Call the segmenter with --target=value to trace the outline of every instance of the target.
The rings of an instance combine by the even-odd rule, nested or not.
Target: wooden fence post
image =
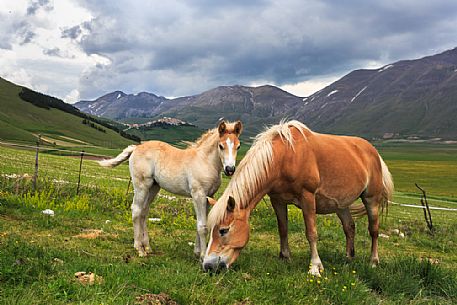
[[[83,150],[82,149],[80,156],[80,161],[79,172],[78,179],[77,190],[76,194],[79,195],[80,183],[81,174],[82,168],[82,164],[85,151]]]
[[[41,140],[41,136],[39,133],[38,138],[36,144],[36,152],[35,165],[35,169],[32,181],[34,191],[38,190],[37,189],[37,183],[39,164],[39,147]]]
[[[128,205],[128,195],[131,182],[132,178],[130,176],[129,180],[126,193],[126,201]]]
[[[424,216],[427,226],[432,234],[434,233],[433,222],[432,224],[432,219],[429,207],[427,200],[426,194],[425,190],[420,187],[416,182],[415,185],[422,193],[421,203],[423,207]]]

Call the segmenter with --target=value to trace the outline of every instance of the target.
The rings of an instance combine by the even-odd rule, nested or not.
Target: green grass
[[[457,303],[457,256],[455,249],[457,242],[457,213],[432,210],[436,231],[433,236],[428,232],[420,209],[406,208],[394,205],[389,208],[389,216],[381,223],[381,232],[391,237],[380,239],[380,267],[373,269],[369,266],[369,240],[366,218],[357,219],[356,238],[356,259],[349,263],[344,257],[344,234],[336,215],[318,216],[319,252],[326,270],[320,279],[307,276],[309,253],[301,212],[291,205],[289,215],[291,259],[288,263],[278,259],[279,243],[274,213],[268,202],[261,202],[252,214],[250,242],[230,271],[214,275],[204,274],[190,244],[195,238],[195,223],[192,203],[180,197],[173,199],[159,196],[151,209],[149,217],[160,217],[162,222],[148,224],[154,253],[146,258],[138,258],[133,248],[133,233],[129,208],[132,196],[132,190],[126,195],[128,180],[128,167],[124,165],[111,169],[102,169],[92,160],[84,160],[80,195],[75,195],[79,160],[74,158],[40,154],[40,171],[39,190],[34,194],[29,180],[8,178],[4,175],[33,173],[34,153],[0,147],[0,252],[0,304],[134,304],[135,297],[148,293],[165,293],[180,304],[453,304]],[[427,151],[421,154],[407,153],[411,148],[405,145],[403,154],[401,147],[380,149],[394,176],[397,188],[394,201],[404,203],[418,203],[414,186],[409,186],[417,177],[426,177],[422,183],[432,198],[446,199],[451,202],[431,202],[429,204],[457,208],[455,180],[443,183],[443,173],[452,178],[457,160],[439,161],[440,152]],[[102,283],[89,286],[80,285],[74,278],[74,273],[79,271],[93,272],[104,278]],[[93,240],[77,236],[92,229],[103,230],[101,235]],[[50,218],[40,213],[45,208],[53,208],[57,214]],[[399,229],[406,234],[405,239],[395,235],[392,229]],[[228,180],[224,178],[224,183],[219,192],[223,190]],[[429,168],[435,161],[439,166]]]

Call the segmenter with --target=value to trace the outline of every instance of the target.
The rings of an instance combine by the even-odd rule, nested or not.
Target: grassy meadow
[[[76,194],[79,165],[79,158],[41,154],[38,190],[34,193],[30,180],[34,167],[34,152],[0,147],[0,304],[148,304],[143,300],[161,292],[180,304],[457,304],[457,211],[431,210],[436,233],[429,234],[421,209],[392,205],[381,223],[381,232],[387,236],[379,240],[380,267],[372,269],[369,265],[370,240],[365,216],[356,221],[356,258],[350,262],[345,259],[345,238],[336,215],[318,216],[319,251],[325,270],[321,279],[307,275],[309,252],[301,212],[290,205],[289,218],[289,240],[293,258],[287,262],[278,259],[279,245],[275,215],[268,201],[260,202],[251,218],[251,240],[231,270],[213,275],[202,272],[200,263],[194,256],[195,223],[192,203],[187,199],[161,192],[151,208],[149,217],[160,218],[158,222],[148,222],[153,254],[145,258],[138,258],[133,248],[133,232],[129,208],[132,197],[132,188],[127,191],[129,179],[126,163],[114,169],[102,169],[92,160],[83,161],[80,192]],[[457,145],[378,144],[377,146],[393,174],[396,186],[395,203],[420,204],[414,181],[427,190],[430,206],[457,209]],[[93,285],[81,284],[75,277],[75,272],[94,272],[98,278]],[[55,210],[54,218],[40,212],[48,208]],[[395,228],[405,233],[404,239],[394,232]],[[228,179],[224,178],[224,183],[219,192],[224,189]],[[243,147],[241,155],[247,150]]]

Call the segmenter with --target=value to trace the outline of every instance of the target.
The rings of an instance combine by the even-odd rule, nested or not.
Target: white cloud
[[[79,101],[80,97],[80,94],[78,90],[77,89],[73,89],[71,92],[64,97],[64,101],[68,103],[72,104]]]
[[[329,85],[340,78],[342,75],[337,76],[317,77],[317,78],[293,84],[287,84],[279,87],[280,88],[293,94],[302,97],[307,97]]]

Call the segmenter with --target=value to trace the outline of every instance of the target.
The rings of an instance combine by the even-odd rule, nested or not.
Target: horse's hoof
[[[279,254],[279,258],[282,260],[286,261],[290,261],[290,254],[283,254],[281,251]]]
[[[309,269],[308,273],[313,276],[321,277],[320,270],[319,272],[319,267],[317,266],[313,266]]]
[[[371,266],[372,268],[376,268],[379,264],[379,259],[377,258],[372,258],[371,261]]]

